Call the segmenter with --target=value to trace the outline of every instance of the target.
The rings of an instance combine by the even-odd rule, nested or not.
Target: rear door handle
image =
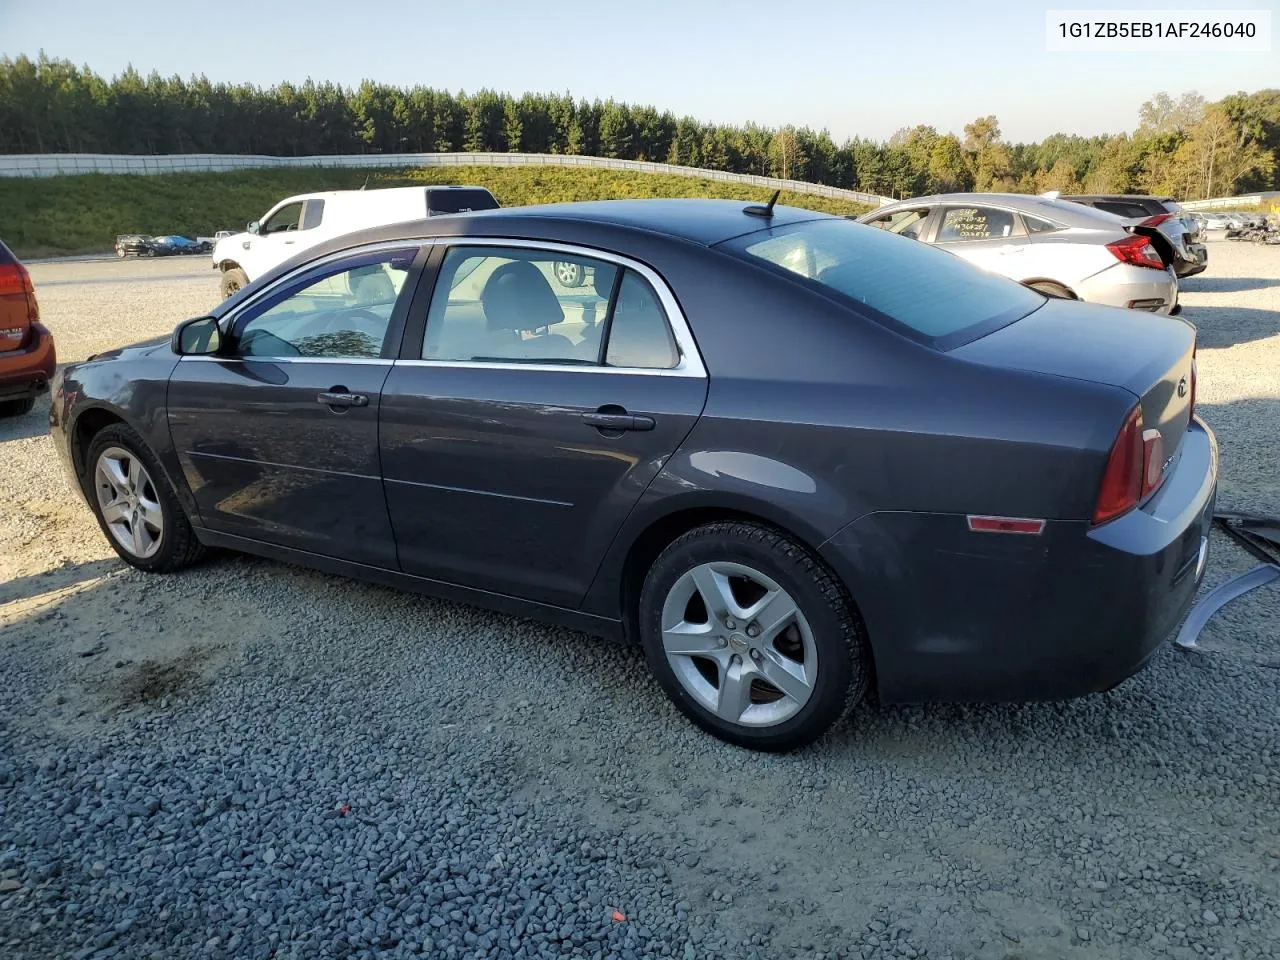
[[[335,391],[333,392],[323,392],[318,395],[317,402],[333,407],[363,407],[368,405],[370,398],[366,395]]]
[[[650,417],[627,414],[592,412],[582,414],[583,422],[598,429],[604,430],[625,431],[629,430],[644,431],[655,429],[655,421]]]

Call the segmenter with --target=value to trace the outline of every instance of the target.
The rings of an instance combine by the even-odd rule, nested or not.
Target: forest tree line
[[[904,127],[884,143],[857,136],[837,145],[826,130],[709,124],[650,106],[574,98],[567,94],[454,93],[421,86],[406,89],[367,81],[352,89],[328,82],[282,83],[269,88],[140,73],[131,67],[110,79],[42,53],[37,57],[0,58],[0,153],[215,153],[290,156],[331,154],[482,151],[575,154],[650,161],[803,180],[898,197],[957,190],[1151,192],[1191,199],[1280,187],[1280,89],[1234,94],[1211,104],[1193,92],[1174,98],[1162,92],[1143,104],[1134,132],[1090,137],[1055,133],[1038,143],[1007,143],[994,116],[980,117],[964,127],[963,137],[927,126]]]

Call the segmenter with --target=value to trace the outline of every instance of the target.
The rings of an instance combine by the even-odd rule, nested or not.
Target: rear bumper
[[[1203,243],[1189,243],[1187,247],[1188,256],[1175,258],[1174,268],[1178,277],[1183,278],[1197,275],[1205,270],[1208,264],[1208,256],[1207,249]]]
[[[881,698],[887,702],[931,700],[1027,700],[1068,698],[1109,689],[1141,669],[1190,608],[1202,573],[1218,478],[1216,439],[1198,420],[1188,430],[1161,489],[1146,505],[1097,528],[1084,521],[1049,521],[1041,535],[970,533],[963,516],[904,512],[871,514],[854,522],[824,544],[820,551],[847,583],[868,627]]]
[[[1117,263],[1079,283],[1075,292],[1083,301],[1127,308],[1134,304],[1143,305],[1136,308],[1163,314],[1169,314],[1177,303],[1178,295],[1177,277],[1172,269],[1160,270],[1123,263]]]
[[[0,400],[22,399],[37,395],[47,389],[56,367],[56,354],[52,334],[42,324],[32,324],[30,342],[25,348],[0,354]]]

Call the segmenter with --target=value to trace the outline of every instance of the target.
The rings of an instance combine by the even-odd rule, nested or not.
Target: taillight
[[[1099,524],[1119,516],[1136,506],[1141,497],[1143,482],[1143,465],[1144,457],[1142,416],[1140,407],[1135,406],[1128,415],[1110,451],[1093,515],[1093,523]]]
[[[1138,226],[1147,227],[1156,227],[1170,219],[1173,216],[1167,212],[1162,214],[1154,215],[1142,221]]]
[[[30,322],[36,322],[39,317],[38,306],[35,296],[34,288],[28,272],[21,263],[12,263],[8,264],[0,264],[0,296],[25,296]]]
[[[1120,262],[1157,269],[1164,270],[1164,264],[1155,248],[1145,237],[1138,235],[1132,235],[1105,245]]]

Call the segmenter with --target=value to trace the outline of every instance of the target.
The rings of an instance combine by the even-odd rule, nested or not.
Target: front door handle
[[[633,430],[638,431],[654,430],[655,422],[652,417],[622,413],[604,412],[596,411],[582,414],[583,422],[600,430],[621,431]]]
[[[368,405],[370,399],[367,395],[351,393],[342,391],[321,392],[317,398],[317,402],[336,408],[363,407]]]

